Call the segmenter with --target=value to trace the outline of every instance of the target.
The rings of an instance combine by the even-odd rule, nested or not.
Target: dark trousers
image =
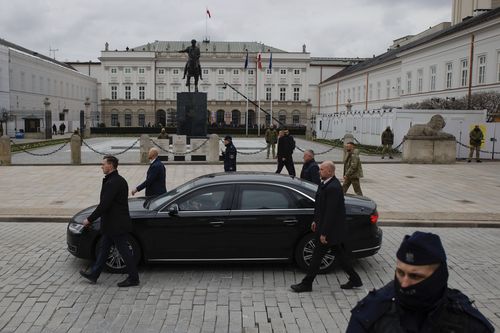
[[[281,173],[281,172],[284,166],[287,170],[289,174],[289,175],[294,176],[296,175],[294,164],[292,156],[286,157],[282,157],[278,156],[278,164],[277,168],[276,173]]]
[[[334,246],[323,244],[317,238],[315,241],[315,246],[309,267],[307,273],[302,282],[306,284],[311,285],[319,271],[322,260],[324,256],[330,248],[334,251],[335,257],[336,262],[338,262],[340,266],[349,277],[349,281],[352,281],[357,284],[361,283],[361,279],[352,266],[347,253],[343,244],[334,245]]]
[[[128,245],[127,240],[127,236],[126,232],[121,234],[113,235],[103,234],[101,240],[100,246],[98,252],[96,261],[93,265],[91,269],[91,273],[94,277],[98,278],[102,271],[104,267],[106,261],[109,255],[110,250],[113,244],[115,245],[123,259],[124,260],[129,277],[130,280],[134,281],[138,281],[139,279],[138,273],[136,265],[133,254]]]

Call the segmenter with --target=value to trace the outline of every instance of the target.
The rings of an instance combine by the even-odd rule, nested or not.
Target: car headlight
[[[83,224],[79,224],[74,222],[71,222],[68,227],[69,231],[75,234],[81,234],[84,228]]]

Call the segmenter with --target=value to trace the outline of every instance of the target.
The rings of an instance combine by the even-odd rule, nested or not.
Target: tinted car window
[[[204,188],[193,192],[178,200],[177,203],[180,211],[199,211],[220,210],[224,209],[224,200],[226,192],[229,190],[229,186],[212,186],[210,187]]]
[[[314,208],[314,201],[311,200],[303,195],[293,191],[292,193],[291,191],[292,196],[294,199],[294,204],[296,207],[297,208]]]
[[[181,193],[189,190],[195,186],[196,182],[195,181],[191,181],[191,182],[186,183],[172,190],[149,201],[148,208],[152,210],[159,208],[176,196]]]
[[[239,206],[241,210],[266,209],[285,209],[294,208],[290,201],[290,199],[285,190],[279,187],[262,185],[243,185],[240,190],[240,195]]]

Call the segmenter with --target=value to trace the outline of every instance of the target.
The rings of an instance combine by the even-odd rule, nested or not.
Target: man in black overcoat
[[[147,197],[152,196],[157,196],[166,193],[166,171],[165,167],[159,158],[159,151],[155,148],[151,148],[148,153],[148,157],[150,161],[150,165],[147,172],[147,176],[145,181],[132,190],[132,196],[139,192],[145,188],[146,189],[145,194]]]
[[[292,155],[295,148],[296,147],[294,138],[290,134],[288,130],[280,131],[281,135],[279,135],[278,142],[277,158],[278,165],[276,173],[281,173],[284,166],[290,175],[295,177],[296,173]]]
[[[319,271],[322,259],[329,249],[333,250],[337,261],[349,277],[348,282],[341,285],[341,289],[352,289],[362,286],[362,281],[351,265],[344,243],[347,237],[347,232],[345,207],[343,191],[340,182],[335,176],[335,164],[331,161],[325,161],[320,166],[320,175],[322,182],[318,187],[315,198],[315,205],[314,220],[310,227],[315,234],[315,248],[306,275],[300,284],[291,285],[291,289],[296,292],[304,292],[312,290],[312,284]]]
[[[97,255],[96,261],[92,266],[89,272],[80,271],[81,275],[92,283],[96,283],[101,273],[112,246],[114,244],[123,258],[125,263],[128,274],[127,278],[117,284],[120,287],[134,286],[139,285],[139,277],[133,253],[130,249],[127,241],[129,232],[132,231],[132,223],[129,212],[128,199],[128,185],[125,179],[119,175],[117,170],[118,164],[118,158],[108,155],[103,158],[101,167],[105,176],[103,180],[100,196],[100,202],[94,211],[83,223],[85,227],[89,227],[93,222],[99,218],[101,219],[100,231],[102,235],[99,249]]]

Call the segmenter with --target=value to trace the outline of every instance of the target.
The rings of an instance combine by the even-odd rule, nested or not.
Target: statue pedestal
[[[456,162],[456,142],[454,138],[438,138],[428,137],[415,137],[407,136],[404,143],[402,160],[407,163],[422,164],[452,164]]]
[[[176,116],[177,126],[177,135],[185,135],[189,137],[207,137],[207,94],[199,92],[184,92],[177,94],[177,112]]]

